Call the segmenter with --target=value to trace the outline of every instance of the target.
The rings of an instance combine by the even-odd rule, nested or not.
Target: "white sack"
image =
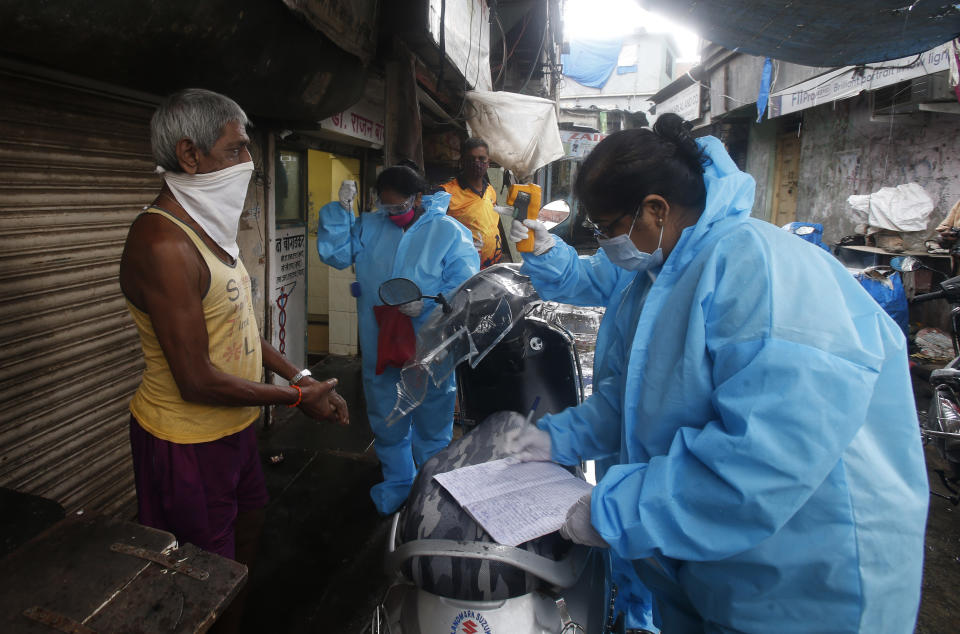
[[[851,195],[846,201],[856,211],[867,215],[867,224],[872,227],[894,231],[911,232],[926,231],[929,217],[934,208],[934,201],[918,183],[908,183],[894,187],[885,187],[872,194],[866,195]]]
[[[515,93],[474,90],[465,93],[470,105],[467,114],[467,121],[472,135],[482,138],[489,144],[489,154],[492,159],[521,179],[530,176],[539,168],[565,156],[559,131],[554,102],[537,97]]]

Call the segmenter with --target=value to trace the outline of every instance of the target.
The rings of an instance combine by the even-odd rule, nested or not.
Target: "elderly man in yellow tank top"
[[[253,424],[262,405],[297,406],[310,417],[348,423],[346,403],[333,389],[337,380],[318,382],[285,358],[259,335],[252,303],[250,278],[240,258],[235,236],[253,167],[244,111],[227,96],[193,88],[171,95],[160,105],[151,122],[152,149],[164,177],[164,186],[152,205],[130,227],[121,263],[120,284],[139,332],[146,364],[142,382],[130,405],[130,426],[140,523],[173,532],[178,539],[240,561],[250,560],[257,541],[267,495],[259,460]],[[290,381],[285,387],[261,382],[263,367]]]

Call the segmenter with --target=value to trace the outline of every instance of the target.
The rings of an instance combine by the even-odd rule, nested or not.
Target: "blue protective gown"
[[[407,497],[419,466],[450,442],[456,389],[453,375],[442,387],[431,386],[423,403],[405,418],[389,426],[384,422],[396,402],[400,370],[388,367],[382,375],[376,375],[378,328],[372,306],[380,304],[378,290],[381,283],[392,278],[405,277],[416,283],[425,295],[449,294],[464,281],[479,271],[479,258],[470,233],[460,223],[446,215],[450,194],[442,192],[422,198],[424,212],[405,232],[392,223],[384,211],[364,213],[357,218],[334,201],[320,209],[317,245],[321,261],[341,270],[355,263],[360,292],[357,302],[363,381],[369,421],[375,436],[374,447],[381,464],[384,481],[371,488],[371,496],[378,511],[384,515],[394,512]],[[430,300],[425,300],[422,315],[413,319],[414,329],[418,331],[436,305]]]
[[[608,308],[598,334],[595,367],[607,370],[584,405],[541,419],[539,425],[550,432],[554,458],[562,464],[619,454],[618,463],[607,470],[592,495],[592,524],[619,556],[630,561],[655,596],[665,632],[913,632],[919,601],[928,490],[903,334],[834,257],[768,223],[749,218],[754,192],[753,178],[739,171],[716,138],[699,140],[713,163],[706,167],[707,206],[697,224],[686,229],[655,279],[614,267],[602,252],[583,259],[562,242],[542,256],[526,256],[524,269],[543,298]],[[616,356],[617,336],[633,331],[625,367]]]

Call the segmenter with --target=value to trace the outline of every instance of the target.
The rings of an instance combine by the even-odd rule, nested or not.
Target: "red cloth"
[[[378,305],[373,307],[377,323],[379,327],[376,374],[380,376],[388,366],[402,368],[405,363],[414,357],[416,349],[416,338],[411,318],[400,312],[399,308],[395,306]]]

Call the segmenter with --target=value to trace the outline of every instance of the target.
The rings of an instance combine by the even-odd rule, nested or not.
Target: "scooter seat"
[[[434,475],[462,467],[504,458],[508,455],[503,449],[507,430],[524,423],[523,417],[513,412],[499,412],[490,416],[470,432],[434,456],[422,466],[399,520],[396,546],[415,540],[432,539],[485,542],[495,541],[462,508],[448,492],[434,480]],[[532,592],[542,583],[536,576],[507,563],[451,556],[412,557],[403,566],[402,572],[408,580],[424,590],[447,598],[473,601],[509,599]],[[523,544],[518,547],[557,561],[569,552],[571,544],[555,532]]]

